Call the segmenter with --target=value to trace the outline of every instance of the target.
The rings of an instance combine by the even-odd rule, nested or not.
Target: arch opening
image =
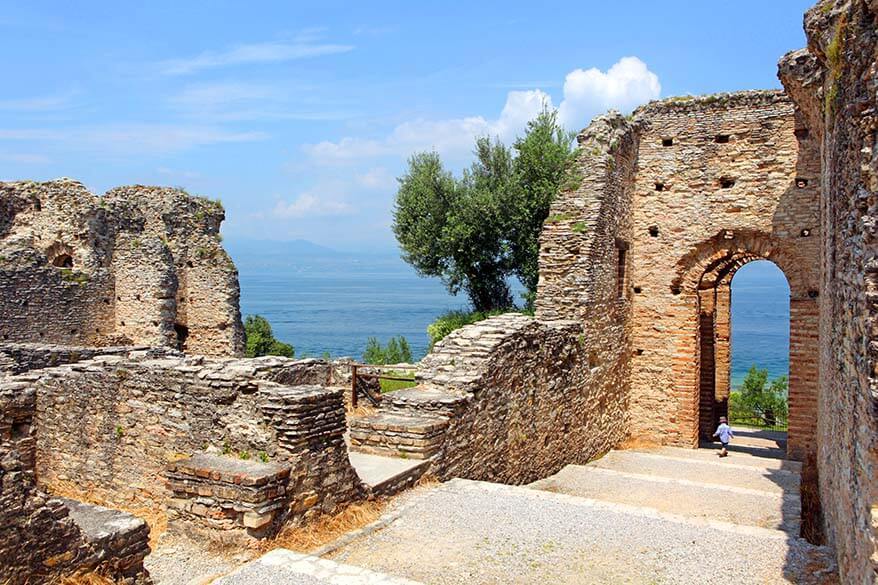
[[[788,372],[792,362],[790,351],[791,307],[790,287],[785,274],[775,263],[759,255],[744,252],[730,255],[708,266],[698,283],[699,417],[699,435],[702,441],[710,441],[721,416],[728,417],[733,427],[746,437],[755,436],[774,441],[777,448],[786,449],[789,406]],[[755,367],[754,373],[747,379],[751,367]]]

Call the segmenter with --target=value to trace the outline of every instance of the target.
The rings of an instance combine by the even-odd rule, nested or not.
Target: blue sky
[[[222,200],[228,212],[224,232],[228,238],[304,239],[342,250],[385,251],[395,248],[390,226],[395,184],[409,154],[435,147],[455,170],[468,162],[474,135],[489,133],[510,141],[545,100],[550,100],[571,130],[584,127],[592,116],[611,107],[627,110],[651,98],[777,86],[776,61],[784,52],[803,46],[802,15],[811,1],[611,2],[405,2],[189,2],[0,2],[0,70],[5,87],[0,99],[0,180],[73,177],[99,194],[114,186],[134,183],[172,185]]]

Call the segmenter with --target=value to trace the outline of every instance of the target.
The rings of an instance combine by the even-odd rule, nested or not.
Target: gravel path
[[[156,549],[146,558],[144,563],[152,578],[155,585],[197,585],[209,583],[214,577],[226,574],[253,557],[253,553],[248,551],[232,554],[201,548],[189,541],[179,540],[163,537]]]
[[[519,487],[460,480],[454,480],[429,491],[420,491],[401,497],[389,515],[399,514],[386,527],[339,549],[333,556],[334,560],[430,584],[535,584],[718,584],[833,583],[819,572],[825,551],[778,531],[691,519],[649,510]]]

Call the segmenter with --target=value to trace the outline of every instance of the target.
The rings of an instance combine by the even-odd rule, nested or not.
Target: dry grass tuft
[[[260,548],[263,553],[278,548],[284,548],[299,552],[307,553],[333,541],[346,533],[360,528],[376,520],[380,517],[386,506],[386,502],[382,500],[370,500],[349,505],[339,512],[333,515],[321,514],[309,520],[305,524],[284,528],[278,536],[261,544]]]
[[[133,504],[129,506],[109,505],[103,500],[92,492],[84,491],[75,483],[64,481],[59,481],[53,483],[47,490],[52,495],[119,510],[129,513],[144,520],[150,526],[150,548],[155,549],[159,539],[167,528],[167,516],[164,509],[156,507],[149,507]]]
[[[348,419],[359,418],[372,415],[376,413],[377,409],[373,406],[369,404],[358,403],[358,406],[355,408],[346,407],[346,414]]]
[[[64,576],[52,581],[52,585],[117,585],[116,581],[98,573],[92,572],[83,573]]]
[[[420,477],[414,485],[414,487],[419,487],[428,488],[438,486],[441,482],[433,474],[428,471]]]

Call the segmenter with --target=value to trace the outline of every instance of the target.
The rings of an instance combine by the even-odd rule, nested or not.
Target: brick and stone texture
[[[185,535],[204,534],[212,540],[226,543],[239,542],[246,543],[249,538],[259,538],[275,533],[287,517],[288,501],[288,489],[291,467],[287,465],[268,463],[226,456],[200,454],[169,464],[167,470],[168,486],[174,496],[170,500],[168,514],[173,528],[183,531]],[[305,512],[319,499],[316,493],[300,502],[292,512]]]
[[[34,423],[36,393],[26,383],[0,382],[0,581],[7,583],[50,583],[62,576],[85,572],[97,571],[127,585],[146,585],[150,582],[148,573],[143,569],[143,560],[149,552],[148,540],[149,530],[145,522],[128,514],[77,502],[53,498],[37,487],[34,470],[35,456]]]
[[[329,362],[272,357],[238,360],[134,350],[125,355],[110,355],[9,377],[7,381],[36,396],[35,436],[37,477],[42,488],[86,495],[88,500],[123,509],[166,509],[172,498],[183,498],[181,461],[202,453],[269,470],[278,465],[286,467],[283,494],[284,510],[272,516],[292,523],[316,512],[332,512],[340,505],[363,496],[364,488],[349,462],[343,436],[346,429],[343,389],[324,386],[331,380],[333,366]],[[229,493],[206,518],[240,495],[239,509],[247,507],[247,493]],[[245,528],[246,513],[233,520]],[[191,520],[192,507],[176,507],[185,511]],[[287,380],[297,385],[282,384],[272,380]],[[217,494],[202,494],[216,501]],[[268,512],[259,506],[256,513]]]
[[[790,455],[800,457],[814,446],[817,376],[815,367],[819,266],[814,260],[819,251],[819,150],[813,138],[796,131],[804,125],[789,98],[779,91],[750,91],[702,97],[673,98],[641,107],[629,118],[611,114],[597,119],[580,136],[579,170],[584,179],[578,190],[560,194],[543,229],[537,317],[575,319],[586,323],[585,339],[606,328],[607,315],[619,314],[625,376],[621,383],[630,388],[630,434],[669,444],[696,446],[726,407],[729,389],[729,358],[730,288],[735,271],[747,262],[766,258],[780,267],[790,284],[792,315]],[[617,308],[596,301],[594,287],[619,290]],[[606,345],[595,349],[606,357]]]
[[[399,397],[386,396],[378,414],[352,422],[352,443],[358,448],[432,458],[431,472],[440,478],[460,477],[517,484],[529,482],[555,472],[568,463],[583,463],[609,450],[624,438],[626,426],[625,399],[619,360],[597,358],[578,322],[544,322],[520,314],[506,314],[465,327],[444,338],[420,364],[417,375],[420,384]]]
[[[820,146],[822,161],[821,219],[823,235],[820,257],[822,268],[819,316],[819,346],[818,453],[819,485],[827,536],[837,549],[842,580],[847,583],[878,583],[878,427],[878,375],[875,370],[878,342],[878,229],[878,112],[878,34],[876,30],[877,2],[825,0],[814,7],[804,16],[808,48],[787,54],[780,62],[780,77]]]
[[[67,178],[48,182],[0,182],[0,341],[90,345],[140,344],[175,347],[193,353],[212,355],[236,355],[243,351],[243,329],[240,315],[237,271],[219,241],[219,229],[225,213],[218,203],[174,189],[138,186],[116,188],[99,197],[88,192],[82,184]]]

